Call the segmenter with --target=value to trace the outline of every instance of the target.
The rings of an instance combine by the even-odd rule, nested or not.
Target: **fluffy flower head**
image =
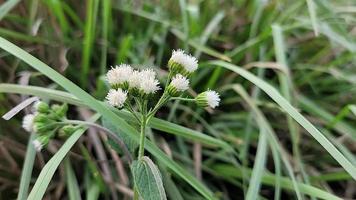
[[[208,90],[204,92],[199,94],[195,99],[197,104],[202,107],[206,107],[208,106],[212,108],[214,108],[218,106],[220,102],[220,98],[218,93],[216,91],[210,90]]]
[[[153,94],[160,89],[159,82],[157,79],[153,78],[143,78],[143,76],[140,83],[140,87],[139,88],[143,93],[148,94]]]
[[[133,72],[133,70],[131,66],[126,64],[122,64],[120,65],[115,67],[108,71],[106,75],[106,78],[109,83],[109,84],[113,86],[122,84],[128,81],[131,76]]]
[[[136,70],[134,71],[133,72],[129,78],[128,83],[129,83],[129,87],[132,88],[138,88],[140,85],[142,75],[141,72],[140,72]]]
[[[155,79],[156,77],[156,73],[153,69],[147,68],[149,69],[145,69],[140,72],[141,79]]]
[[[35,115],[33,114],[27,114],[29,115],[24,116],[22,123],[22,127],[28,132],[32,132],[33,130],[34,125],[34,121]]]
[[[183,50],[179,49],[177,50],[173,50],[172,55],[170,59],[172,61],[178,63],[183,66],[186,71],[190,73],[194,72],[198,67],[198,60],[193,56],[185,53]]]
[[[127,98],[127,92],[122,90],[121,88],[116,89],[118,90],[112,89],[110,89],[108,94],[107,94],[106,98],[110,105],[114,106],[115,107],[121,108],[124,104]]]
[[[181,74],[177,74],[172,80],[170,84],[174,87],[177,91],[182,92],[188,89],[189,87],[189,79],[188,79],[182,75]]]
[[[37,140],[35,140],[31,143],[33,144],[36,151],[39,152],[42,150],[43,146],[43,145],[40,141],[36,139]]]
[[[206,95],[208,103],[208,105],[212,108],[214,108],[218,106],[220,102],[220,98],[218,93],[217,92],[212,90],[208,90],[207,92],[206,90]]]

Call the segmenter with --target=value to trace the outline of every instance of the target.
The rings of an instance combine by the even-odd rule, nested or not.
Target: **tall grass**
[[[46,101],[70,103],[69,115],[71,119],[88,119],[113,130],[126,142],[138,143],[138,133],[132,122],[135,118],[126,111],[117,111],[102,102],[107,89],[103,74],[114,64],[129,63],[138,68],[142,65],[151,66],[159,71],[159,78],[164,82],[167,69],[166,64],[173,49],[182,48],[199,58],[199,69],[190,80],[196,90],[189,90],[191,97],[209,88],[221,92],[222,104],[217,109],[204,111],[190,102],[174,101],[167,106],[149,123],[147,146],[148,156],[158,165],[168,199],[355,199],[356,161],[355,157],[356,123],[356,79],[355,56],[356,46],[354,24],[356,19],[354,14],[355,2],[346,0],[334,1],[311,0],[303,1],[243,1],[102,1],[94,0],[82,1],[19,1],[9,0],[0,5],[0,65],[0,114],[4,114],[27,96],[37,96]],[[8,121],[0,120],[0,199],[131,199],[133,192],[133,181],[128,160],[124,159],[123,151],[98,131],[93,130],[103,147],[98,147],[83,127],[66,140],[57,140],[51,143],[48,148],[36,154],[32,146],[31,137],[21,129],[21,114]]]

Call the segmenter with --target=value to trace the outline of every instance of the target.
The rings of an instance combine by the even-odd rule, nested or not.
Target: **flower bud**
[[[203,107],[208,107],[214,108],[218,106],[220,102],[220,98],[218,93],[216,91],[208,90],[204,92],[199,94],[195,99],[196,102],[198,106]]]
[[[38,122],[36,122],[33,127],[34,132],[40,135],[44,134],[45,133],[50,130],[54,129],[54,126],[50,124],[46,123]]]
[[[34,127],[34,121],[35,115],[31,114],[27,114],[29,115],[24,116],[22,123],[22,127],[28,132],[32,132]]]
[[[173,50],[172,55],[168,63],[168,65],[170,72],[174,75],[179,73],[185,76],[188,76],[195,71],[198,67],[198,61],[195,57],[185,53],[183,50],[177,49],[179,50]]]
[[[51,121],[52,121],[47,115],[42,113],[37,113],[39,114],[35,115],[34,120],[35,123],[39,122],[42,123],[47,123]]]
[[[180,74],[177,74],[172,80],[170,84],[168,85],[167,90],[168,94],[171,96],[178,96],[183,92],[189,88],[189,79],[188,79]]]
[[[36,151],[40,152],[44,146],[46,146],[49,142],[50,139],[49,136],[45,135],[43,135],[38,137],[32,142],[34,146],[34,147],[36,150]]]
[[[60,129],[58,133],[58,137],[62,138],[66,138],[70,136],[75,132],[76,128],[75,126],[71,125],[66,125],[64,126]]]
[[[48,113],[49,111],[49,105],[46,103],[42,101],[37,101],[34,105],[35,112],[36,111],[40,113]]]
[[[68,106],[67,104],[57,105],[59,104],[55,104],[51,106],[51,108],[57,116],[58,118],[62,118],[65,117],[68,110]]]

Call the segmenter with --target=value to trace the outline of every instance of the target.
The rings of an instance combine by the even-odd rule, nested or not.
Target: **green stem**
[[[139,145],[138,160],[141,160],[144,155],[145,137],[145,132],[147,121],[147,100],[145,100],[140,104],[141,106],[141,110],[142,116],[140,122],[141,120],[140,131],[140,141]],[[134,200],[139,200],[139,195],[136,187],[134,187]]]
[[[140,143],[139,147],[138,160],[140,160],[144,155],[144,148],[145,136],[146,120],[146,116],[144,115],[142,115],[140,135]]]
[[[186,98],[180,97],[173,97],[170,99],[175,100],[189,101],[195,101],[195,99]]]

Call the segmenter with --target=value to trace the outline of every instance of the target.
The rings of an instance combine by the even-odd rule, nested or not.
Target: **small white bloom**
[[[106,98],[110,105],[115,106],[121,108],[124,104],[127,98],[127,92],[122,90],[121,88],[120,88],[116,90],[114,89],[110,89],[108,94],[107,94]]]
[[[43,145],[40,141],[36,139],[37,140],[35,140],[32,142],[34,146],[34,147],[36,150],[36,151],[40,152],[42,150],[43,146]]]
[[[147,68],[149,69],[145,69],[140,72],[141,79],[155,79],[156,77],[156,73],[153,69]]]
[[[24,116],[22,123],[22,127],[28,132],[32,132],[33,130],[34,123],[34,119],[35,115],[33,114],[27,114],[29,115]]]
[[[198,67],[198,60],[193,56],[185,53],[183,50],[179,49],[177,50],[173,50],[172,55],[170,59],[175,62],[181,64],[184,68],[185,70],[191,73],[195,71]]]
[[[218,106],[220,102],[220,98],[218,93],[215,91],[210,90],[206,91],[206,96],[208,103],[208,105],[212,108],[214,108]]]
[[[170,84],[175,88],[176,88],[177,91],[182,92],[188,89],[189,87],[189,79],[188,79],[182,75],[181,74],[177,74],[172,80]]]
[[[115,67],[108,71],[106,75],[106,78],[110,85],[122,84],[123,83],[129,80],[133,72],[133,70],[131,66],[126,64],[122,64],[120,65]]]
[[[131,75],[128,81],[129,83],[129,87],[132,88],[138,88],[140,85],[140,83],[142,79],[141,76],[142,78],[141,72],[140,72],[136,70],[135,69]]]
[[[157,79],[151,78],[146,78],[142,77],[140,84],[140,89],[146,94],[152,94],[159,90],[160,89],[159,82]]]

